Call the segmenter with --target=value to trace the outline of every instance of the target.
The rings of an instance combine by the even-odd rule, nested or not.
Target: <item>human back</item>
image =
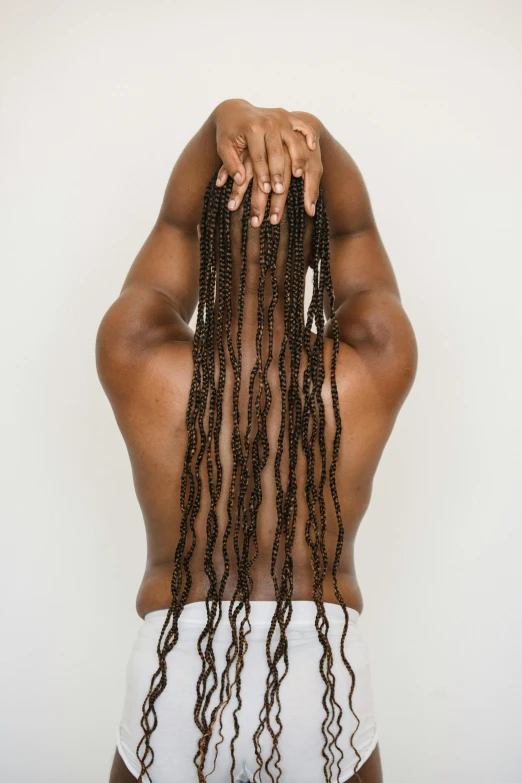
[[[164,332],[146,352],[139,350],[129,370],[133,391],[119,409],[119,423],[129,451],[136,491],[146,526],[148,550],[146,570],[136,599],[140,617],[171,604],[172,569],[182,515],[179,499],[188,438],[186,416],[194,370],[192,332],[188,328],[184,334]],[[395,419],[395,411],[383,403],[383,391],[364,357],[351,346],[339,340],[335,372],[342,432],[336,466],[338,495],[342,516],[344,538],[339,571],[345,603],[361,612],[363,603],[357,582],[353,552],[356,533],[370,499],[374,474]],[[281,297],[273,312],[273,358],[266,375],[272,398],[266,421],[267,459],[261,475],[262,498],[257,513],[257,555],[251,569],[253,583],[250,600],[274,600],[274,587],[270,574],[277,511],[274,472],[282,412],[281,375],[277,360],[283,338],[292,346],[292,335],[285,332],[283,296],[289,221],[282,218],[277,273]],[[247,274],[243,308],[241,394],[238,402],[244,434],[249,408],[256,408],[248,387],[256,356],[260,232],[249,229]],[[294,600],[313,600],[313,570],[305,532],[308,515],[305,489],[307,478],[306,459],[301,441],[294,472],[297,486],[296,534],[293,549],[294,574],[293,593]],[[220,556],[227,519],[226,501],[233,469],[231,446],[233,430],[233,372],[229,356],[226,352],[220,442],[223,487],[217,505],[219,532],[215,545],[214,565],[219,579],[223,576],[223,561]],[[207,518],[211,500],[205,463],[200,469],[201,487],[200,509],[194,520],[196,543],[191,562],[192,586],[186,602],[205,600],[209,588],[204,566]],[[320,391],[324,404],[325,469],[331,467],[336,427],[330,384],[335,340],[323,336],[324,378]],[[336,601],[331,572],[339,532],[333,500],[325,479],[326,548],[329,564],[323,581],[324,601]],[[242,210],[232,216],[231,231],[233,259],[233,279],[236,295],[239,284]],[[238,583],[231,537],[228,542],[230,573],[222,597],[230,600]],[[263,360],[267,358],[269,337],[265,317],[272,295],[267,284],[264,295],[265,324],[261,339]],[[288,485],[289,456],[287,447],[283,449],[280,466],[283,485]],[[303,376],[308,360],[306,350],[302,347],[299,377],[300,396],[303,403]],[[320,443],[313,444],[317,479],[322,457]],[[312,221],[307,217],[305,249],[310,254]],[[237,338],[237,307],[233,308],[231,323],[234,342]],[[288,378],[292,368],[288,349],[284,369]],[[215,381],[217,386],[219,357],[215,349]],[[252,493],[252,473],[246,488],[246,497]],[[259,376],[251,389],[254,396],[259,390]],[[317,335],[310,330],[309,339],[313,346]],[[280,551],[277,567],[280,574],[283,559]],[[312,273],[309,268],[307,278],[310,289]],[[208,427],[208,409],[203,420]],[[252,414],[255,438],[255,409]]]

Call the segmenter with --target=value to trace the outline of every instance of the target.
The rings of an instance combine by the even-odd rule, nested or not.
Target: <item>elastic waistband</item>
[[[250,625],[270,625],[276,606],[276,601],[262,600],[258,600],[250,602]],[[316,619],[317,609],[315,602],[298,600],[292,602],[292,613],[290,625],[300,624],[313,625]],[[197,601],[186,604],[180,617],[180,622],[206,622],[207,618],[206,601]],[[338,624],[345,624],[345,615],[343,609],[339,604],[324,602],[324,608],[329,621]],[[150,621],[167,615],[169,609],[161,609],[147,613],[144,617],[144,621]],[[360,615],[358,611],[350,607],[346,607],[350,624],[357,625]],[[228,617],[228,612],[231,602],[222,600],[222,621]],[[244,606],[238,614],[238,623],[244,616]]]

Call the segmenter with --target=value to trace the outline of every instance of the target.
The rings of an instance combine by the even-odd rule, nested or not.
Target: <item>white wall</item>
[[[366,177],[377,217],[419,342],[419,374],[378,470],[372,504],[361,529],[356,560],[365,600],[363,628],[370,646],[386,783],[438,783],[442,780],[515,783],[522,778],[520,727],[522,637],[520,628],[521,470],[520,264],[521,5],[509,0],[319,2],[239,4],[95,0],[89,3],[4,0],[2,6],[3,72],[1,145],[2,357],[2,600],[0,778],[11,783],[89,783],[107,780],[123,693],[124,669],[139,622],[133,603],[144,563],[144,533],[124,445],[96,377],[93,348],[97,326],[155,218],[170,169],[179,152],[216,103],[227,97],[245,97],[257,104],[310,110],[319,115],[352,153]]]

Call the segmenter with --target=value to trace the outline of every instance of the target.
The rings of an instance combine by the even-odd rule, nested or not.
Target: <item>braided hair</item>
[[[306,273],[304,191],[303,179],[292,177],[287,197],[288,247],[283,292],[279,290],[276,268],[282,226],[269,223],[270,197],[259,233],[259,265],[255,357],[249,377],[246,423],[241,421],[239,404],[243,366],[242,342],[247,265],[247,248],[252,182],[244,195],[241,229],[237,331],[234,339],[232,324],[232,263],[231,214],[227,206],[234,180],[218,188],[213,177],[205,192],[201,224],[199,302],[193,345],[193,373],[186,415],[188,439],[181,482],[181,522],[171,584],[172,600],[157,644],[158,666],[143,705],[141,724],[143,735],[136,751],[141,767],[139,783],[153,782],[148,772],[155,758],[150,738],[158,724],[155,703],[167,684],[167,656],[179,639],[178,621],[189,596],[192,582],[190,563],[196,544],[195,522],[201,507],[203,470],[209,489],[204,566],[209,585],[206,599],[207,621],[196,644],[202,663],[196,689],[194,720],[201,734],[194,760],[200,783],[207,779],[203,772],[213,729],[217,721],[220,738],[214,753],[214,770],[219,746],[223,742],[222,715],[234,692],[238,703],[233,712],[234,735],[231,740],[231,783],[235,766],[234,744],[239,734],[239,712],[241,708],[241,677],[250,629],[251,567],[259,553],[256,522],[262,499],[261,476],[269,457],[267,418],[273,398],[267,373],[274,360],[274,312],[279,298],[284,297],[284,330],[278,360],[281,417],[274,463],[277,520],[271,556],[271,570],[276,605],[266,639],[268,673],[258,727],[252,736],[257,765],[253,780],[257,782],[263,766],[260,738],[265,727],[273,740],[270,757],[263,763],[272,783],[279,783],[281,776],[279,741],[282,732],[280,686],[289,668],[287,629],[292,615],[293,575],[293,551],[297,514],[297,463],[299,446],[306,457],[306,517],[305,536],[310,552],[318,639],[323,649],[318,668],[325,686],[322,701],[325,714],[322,726],[325,783],[332,781],[333,760],[326,751],[334,745],[339,752],[338,773],[343,753],[337,741],[341,733],[343,710],[336,700],[332,650],[328,637],[329,624],[323,600],[323,580],[331,567],[335,596],[345,615],[341,641],[341,658],[352,679],[348,702],[357,724],[349,740],[358,760],[354,771],[358,782],[361,757],[352,741],[360,722],[351,705],[356,678],[344,651],[350,616],[337,582],[345,529],[335,482],[341,434],[341,421],[335,371],[340,342],[330,270],[329,225],[322,190],[317,201],[311,243],[312,297],[304,321],[303,316]],[[223,571],[220,582],[213,562],[218,530],[217,506],[223,486],[220,440],[227,364],[233,374],[231,455],[232,473],[226,506],[226,524],[222,544]],[[232,636],[219,686],[219,702],[208,716],[210,701],[219,681],[212,641],[222,616],[222,601],[230,570],[229,541],[231,537],[236,560],[237,582],[228,612]],[[325,378],[323,297],[329,301],[333,334],[333,353],[330,368],[330,383],[335,425],[332,457],[328,468],[325,438],[325,409],[321,391]],[[329,487],[339,530],[333,562],[329,565],[325,540],[326,526],[325,486]],[[281,468],[284,449],[288,455],[288,478],[284,483]],[[272,300],[265,310],[265,289],[270,285]],[[300,377],[301,356],[308,360]],[[272,760],[277,773],[275,778],[268,766]],[[244,609],[244,616],[238,625],[238,616]],[[316,466],[317,449],[321,465]]]

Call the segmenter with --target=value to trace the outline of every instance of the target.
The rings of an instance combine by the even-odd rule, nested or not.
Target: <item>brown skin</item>
[[[356,533],[370,501],[373,478],[400,409],[412,385],[416,373],[417,354],[415,336],[403,308],[393,270],[376,227],[364,182],[352,158],[313,115],[295,112],[288,116],[281,110],[267,110],[268,126],[256,127],[245,101],[226,101],[211,116],[182,153],[171,175],[158,221],[127,275],[121,294],[102,319],[97,338],[97,368],[129,452],[136,491],[145,522],[148,546],[145,573],[135,602],[141,618],[147,613],[170,606],[173,558],[180,531],[180,480],[187,440],[185,414],[192,375],[192,332],[188,325],[197,304],[199,255],[198,229],[204,190],[223,159],[229,174],[239,173],[232,230],[236,262],[241,197],[252,173],[260,200],[262,179],[282,170],[283,194],[273,195],[280,221],[291,171],[304,169],[308,215],[312,214],[320,176],[328,209],[331,232],[331,266],[341,343],[337,363],[337,381],[343,431],[337,471],[337,484],[346,534],[338,579],[345,604],[361,612],[364,605],[353,564]],[[267,423],[271,458],[263,477],[263,501],[258,514],[259,554],[253,569],[254,587],[251,600],[275,600],[270,565],[274,528],[274,483],[270,478],[281,416],[277,393]],[[245,385],[255,352],[259,231],[250,231],[243,351]],[[294,552],[294,600],[312,600],[312,573],[309,550],[305,540],[306,504],[303,492],[298,499],[298,514]],[[191,563],[193,581],[188,602],[204,600],[209,586],[203,564],[208,488],[203,480],[202,509],[196,521],[197,544]],[[293,130],[292,144],[283,147],[283,163],[266,152],[261,166],[261,144],[237,142],[238,134],[226,128],[240,125],[243,110],[251,133],[274,139],[283,137],[297,117],[304,124]],[[225,413],[222,424],[224,489],[218,511],[220,530],[215,552],[220,551],[226,519],[227,480],[230,476],[230,416]],[[326,429],[325,440],[330,458],[334,429],[328,379],[332,352],[331,327],[327,324],[325,344],[325,380]],[[359,772],[363,783],[379,783],[383,780],[378,746]],[[333,504],[327,492],[327,548],[331,564],[338,534]],[[116,753],[109,783],[133,780]],[[274,326],[275,356],[283,333],[283,310],[277,306]],[[324,601],[337,603],[331,573],[324,581]],[[238,577],[233,565],[223,598],[231,600]],[[216,138],[232,139],[232,150],[217,152]],[[302,486],[306,468],[302,453],[297,464],[298,486]],[[223,410],[227,410],[232,385],[227,380]],[[218,581],[222,573],[221,557],[214,558]],[[252,145],[258,151],[254,168],[249,160]],[[278,376],[275,366],[268,380],[277,386]],[[231,564],[236,560],[231,547]]]
[[[289,167],[295,177],[303,176],[305,185],[305,210],[311,216],[318,191],[322,168],[316,131],[311,123],[297,112],[291,113],[281,109],[260,109],[243,100],[228,100],[219,105],[215,111],[217,153],[224,162],[217,179],[218,186],[223,186],[228,175],[236,181],[235,193],[239,189],[242,195],[251,177],[243,164],[242,153],[247,149],[252,163],[254,182],[250,212],[253,227],[259,227],[262,223],[269,192],[273,193],[272,206],[276,205],[275,213],[280,217],[286,201],[289,171],[285,171],[285,151],[290,156]],[[316,155],[310,155],[308,151],[314,151]],[[306,148],[302,144],[306,138]]]

